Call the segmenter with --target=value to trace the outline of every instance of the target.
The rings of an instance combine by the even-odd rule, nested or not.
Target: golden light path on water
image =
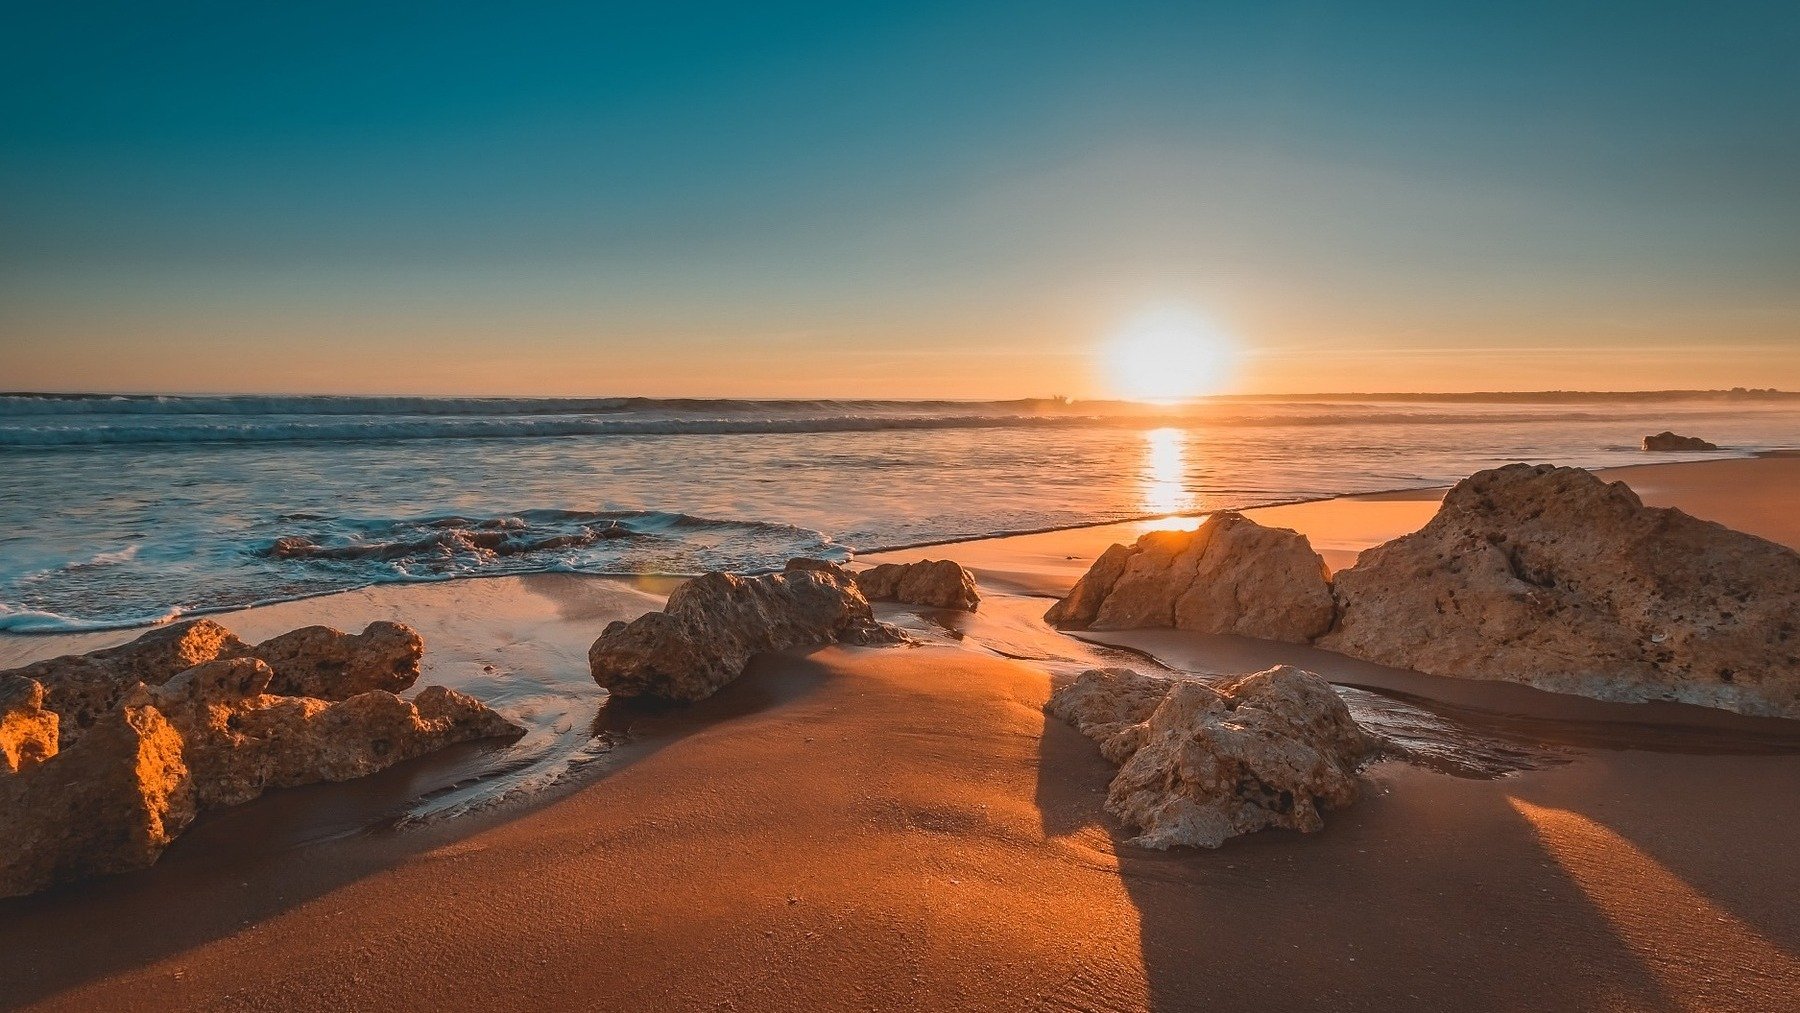
[[[1195,510],[1199,502],[1186,483],[1188,432],[1174,427],[1163,427],[1145,432],[1146,454],[1143,468],[1141,496],[1144,512],[1154,514],[1178,514]],[[1201,519],[1192,517],[1172,517],[1155,523],[1155,528],[1166,530],[1192,530]]]

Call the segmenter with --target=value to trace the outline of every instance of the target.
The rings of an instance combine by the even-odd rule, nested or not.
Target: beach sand
[[[287,791],[203,819],[150,870],[0,903],[0,1004],[33,1008],[968,1009],[1768,1010],[1800,1007],[1800,868],[1790,857],[1800,819],[1800,737],[1788,722],[1750,720],[1689,707],[1604,704],[1509,685],[1437,679],[1311,654],[1333,679],[1414,698],[1459,721],[1545,747],[1555,760],[1499,779],[1459,777],[1391,761],[1369,768],[1364,798],[1313,836],[1268,831],[1212,851],[1144,852],[1101,808],[1112,770],[1089,741],[1041,712],[1053,680],[1100,649],[1030,625],[1041,599],[1071,584],[1098,551],[1145,526],[1121,525],[912,550],[893,558],[950,557],[975,567],[991,597],[977,617],[892,615],[948,632],[927,646],[881,650],[836,647],[759,659],[739,682],[695,707],[660,711],[549,702],[586,678],[584,650],[606,620],[653,607],[662,589],[563,574],[382,588],[222,616],[251,637],[310,622],[408,621],[426,634],[428,673],[514,708],[561,706],[566,714],[531,714],[541,738],[566,742],[602,732],[621,743],[474,812],[389,825],[425,787],[448,798],[485,747],[470,745],[357,782]],[[1644,497],[1800,547],[1800,457],[1623,469]],[[1424,522],[1439,495],[1429,491],[1269,508],[1258,519],[1303,529],[1337,559]],[[1195,672],[1256,663],[1271,645],[1161,631],[1120,635],[1117,643]],[[0,639],[0,665],[127,639],[129,635]]]

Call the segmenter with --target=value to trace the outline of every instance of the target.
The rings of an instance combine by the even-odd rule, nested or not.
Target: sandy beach
[[[523,719],[532,731],[497,764],[493,746],[469,744],[357,781],[290,790],[202,818],[153,868],[0,903],[0,1006],[35,1009],[665,1008],[670,1009],[916,1009],[1775,1010],[1800,1003],[1800,869],[1787,859],[1800,818],[1800,724],[1673,704],[1611,704],[1505,684],[1434,678],[1295,647],[1164,630],[1066,637],[1036,620],[1105,547],[1175,518],[936,546],[865,559],[954,558],[975,570],[987,599],[975,616],[883,606],[923,643],[899,650],[838,647],[760,658],[745,676],[706,702],[679,710],[607,705],[586,674],[585,649],[606,622],[656,608],[668,586],[559,574],[375,587],[219,616],[248,638],[311,623],[407,622],[426,637],[426,674]],[[1112,770],[1091,742],[1042,711],[1055,681],[1097,663],[1147,661],[1203,675],[1298,663],[1364,695],[1352,708],[1410,707],[1443,724],[1442,749],[1516,758],[1505,776],[1467,776],[1391,760],[1367,768],[1365,796],[1316,835],[1266,831],[1211,852],[1139,850],[1101,806]],[[1646,499],[1800,548],[1800,455],[1615,469]],[[1425,490],[1262,508],[1257,520],[1306,532],[1333,568],[1427,520],[1443,492]],[[129,640],[133,631],[0,638],[0,667]]]

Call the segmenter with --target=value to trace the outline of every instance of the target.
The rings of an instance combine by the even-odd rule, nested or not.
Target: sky
[[[1234,351],[1214,387],[1235,392],[1800,387],[1800,5],[1786,4],[1099,3],[842,5],[532,4],[41,4],[7,3],[0,62],[0,390],[911,397],[1109,396],[1108,348],[1152,307],[1177,307]]]

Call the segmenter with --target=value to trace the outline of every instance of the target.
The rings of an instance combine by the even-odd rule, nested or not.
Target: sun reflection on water
[[[1197,499],[1186,486],[1186,468],[1187,432],[1173,426],[1146,431],[1146,460],[1141,474],[1143,482],[1141,496],[1144,512],[1156,514],[1180,514],[1197,509]],[[1159,530],[1191,530],[1199,524],[1200,517],[1167,517],[1151,523],[1149,527]]]

